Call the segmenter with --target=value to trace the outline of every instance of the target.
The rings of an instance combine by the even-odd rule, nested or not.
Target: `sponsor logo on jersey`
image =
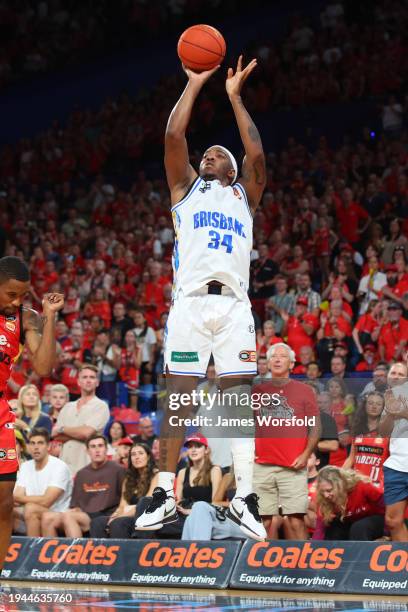
[[[8,449],[7,452],[7,459],[10,460],[15,460],[17,458],[17,454],[15,449]]]
[[[6,346],[8,344],[7,337],[4,335],[0,335],[0,346]]]
[[[191,362],[199,362],[198,353],[196,352],[182,352],[172,351],[171,354],[171,361],[174,362],[190,363]]]
[[[16,329],[16,324],[12,322],[6,322],[5,324],[5,328],[12,332],[14,332]]]
[[[5,460],[7,457],[7,451],[4,449],[0,449],[0,460]]]
[[[246,350],[242,350],[239,354],[239,359],[244,362],[256,362],[256,351]]]

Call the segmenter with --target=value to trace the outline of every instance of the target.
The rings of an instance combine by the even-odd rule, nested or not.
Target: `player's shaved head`
[[[29,269],[25,262],[17,257],[11,256],[7,256],[0,259],[0,286],[10,280],[16,280],[20,282],[27,283],[30,279],[30,274]]]

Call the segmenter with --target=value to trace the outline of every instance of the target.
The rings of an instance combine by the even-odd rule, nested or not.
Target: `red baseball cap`
[[[133,446],[133,440],[128,436],[119,440],[118,445],[126,445]]]
[[[200,432],[196,432],[196,433],[190,435],[186,438],[185,443],[184,445],[187,446],[190,442],[194,442],[199,443],[208,448],[208,442],[207,438],[203,436]]]

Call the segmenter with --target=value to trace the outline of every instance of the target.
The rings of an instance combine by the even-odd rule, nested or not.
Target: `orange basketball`
[[[224,60],[226,51],[226,44],[222,35],[218,30],[211,26],[202,24],[192,26],[185,30],[178,41],[177,52],[180,59],[185,66],[196,72],[200,72],[211,69],[218,65]]]

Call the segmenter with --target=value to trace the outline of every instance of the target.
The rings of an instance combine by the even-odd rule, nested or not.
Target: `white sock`
[[[158,486],[164,489],[167,493],[172,495],[173,497],[174,495],[174,488],[175,474],[170,472],[159,472],[158,479]]]
[[[231,441],[231,448],[236,484],[236,497],[245,497],[253,492],[252,483],[253,475],[254,453],[254,438],[233,438]]]

